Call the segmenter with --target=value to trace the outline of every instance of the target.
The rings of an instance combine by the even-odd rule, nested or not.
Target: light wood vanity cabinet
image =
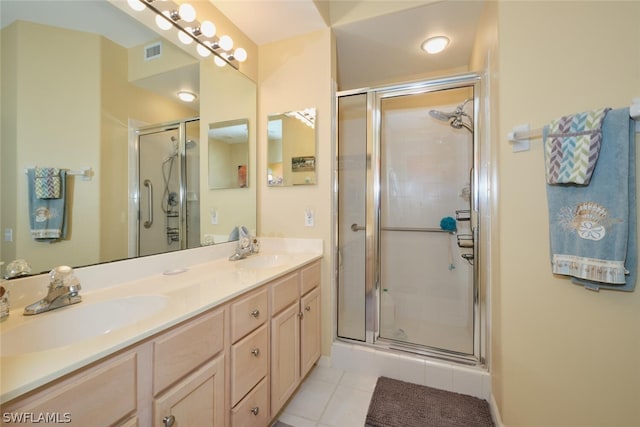
[[[318,261],[237,297],[230,301],[93,364],[2,405],[2,413],[55,413],[62,417],[69,416],[73,426],[99,425],[103,426],[204,427],[267,427],[320,356],[320,265]]]
[[[320,262],[318,261],[292,274],[272,283],[270,288],[272,300],[271,341],[271,417],[275,417],[320,356]]]

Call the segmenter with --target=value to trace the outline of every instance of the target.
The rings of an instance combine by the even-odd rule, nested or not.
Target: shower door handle
[[[153,187],[151,182],[149,179],[145,179],[144,184],[145,188],[146,186],[148,190],[148,218],[144,223],[144,227],[148,229],[152,226],[153,222]]]
[[[350,227],[353,232],[362,231],[366,230],[366,227],[364,226],[360,226],[355,223],[350,226],[352,227]]]

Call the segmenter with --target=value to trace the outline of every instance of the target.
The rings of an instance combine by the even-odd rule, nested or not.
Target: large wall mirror
[[[303,110],[290,111],[278,114],[268,115],[267,185],[271,186],[316,185],[316,108],[307,108]]]
[[[246,188],[210,189],[209,164],[209,124],[228,122],[242,117],[249,124],[256,122],[256,84],[241,73],[229,66],[217,67],[212,58],[201,59],[162,37],[159,30],[146,26],[107,0],[81,1],[40,1],[2,0],[0,4],[2,84],[0,219],[3,236],[0,245],[0,260],[27,259],[35,275],[62,264],[77,267],[226,241],[235,226],[244,225],[256,231],[255,157],[255,131],[245,136],[245,157],[239,164],[236,158],[228,167],[246,166]],[[90,170],[89,177],[69,174],[65,180],[65,238],[48,240],[33,238],[34,216],[29,208],[30,186],[25,172],[37,167],[55,167],[71,172]],[[141,252],[144,223],[159,228],[158,247]],[[196,94],[195,102],[186,103],[175,96],[179,89]]]

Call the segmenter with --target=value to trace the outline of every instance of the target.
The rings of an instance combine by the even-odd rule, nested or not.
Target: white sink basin
[[[291,262],[291,255],[273,254],[267,255],[254,255],[247,258],[243,260],[237,261],[237,267],[245,269],[259,269],[272,268],[279,267]]]
[[[108,334],[113,331],[139,321],[161,310],[167,305],[169,297],[161,295],[140,295],[87,304],[83,302],[63,308],[32,316],[27,323],[5,332],[0,335],[0,353],[2,357],[49,350],[65,346],[98,336]]]

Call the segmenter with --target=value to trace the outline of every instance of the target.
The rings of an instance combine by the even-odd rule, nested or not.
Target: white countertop
[[[83,286],[81,303],[33,316],[22,316],[23,304],[12,305],[10,317],[0,324],[0,403],[3,403],[122,349],[139,342],[170,327],[228,301],[237,296],[322,257],[322,241],[306,239],[262,239],[262,252],[239,261],[227,261],[234,244],[216,245],[216,249],[209,249],[209,255],[215,255],[215,259],[195,264],[174,261],[179,257],[189,257],[190,251],[160,256],[161,260],[149,257],[139,260],[132,260],[95,267],[95,272],[84,272],[80,268],[76,273]],[[31,322],[40,322],[44,326],[53,322],[54,317],[83,306],[83,313],[91,313],[89,306],[111,300],[134,297],[143,295],[160,295],[167,298],[167,304],[160,310],[142,319],[114,330],[61,347],[28,353],[2,355],[2,335]],[[89,281],[98,282],[105,271],[112,272],[109,276],[124,274],[128,277],[141,275],[130,272],[131,268],[149,273],[130,281],[122,280],[118,283],[101,283],[92,287]],[[247,267],[242,264],[258,257],[268,258],[277,255],[286,255],[285,261],[271,267],[255,268]],[[54,328],[46,333],[62,335],[74,334],[74,328],[82,328],[81,324],[70,323],[64,329]],[[208,249],[200,248],[192,251],[193,262],[201,261]],[[163,274],[163,271],[183,270],[187,270],[177,274]],[[25,336],[24,340],[37,340],[38,336]],[[39,290],[46,281],[46,277],[39,280]],[[19,301],[28,300],[20,294]],[[16,284],[13,291],[17,291],[20,285]],[[37,300],[31,296],[30,302]]]

